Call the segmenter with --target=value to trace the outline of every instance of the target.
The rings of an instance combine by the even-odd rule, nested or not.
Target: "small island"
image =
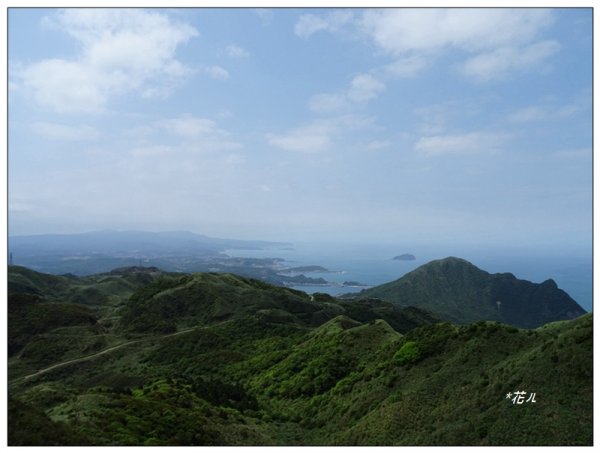
[[[330,272],[329,270],[321,266],[315,265],[309,265],[307,266],[302,266],[289,268],[281,271],[282,272],[321,272],[323,273]]]
[[[413,261],[417,258],[412,254],[407,253],[400,255],[394,257],[393,260],[404,261]]]
[[[315,278],[307,277],[301,273],[300,275],[286,278],[285,284],[288,286],[301,286],[305,285],[314,286],[327,286],[329,283],[325,279],[321,278]]]
[[[347,287],[367,287],[370,286],[356,281],[344,281],[342,284],[342,286]]]

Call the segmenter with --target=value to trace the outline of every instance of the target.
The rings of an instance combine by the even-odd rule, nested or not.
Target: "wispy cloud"
[[[225,50],[226,54],[230,57],[235,58],[246,58],[250,56],[250,53],[246,50],[239,46],[233,44],[229,45],[225,48]]]
[[[582,108],[581,106],[574,104],[562,105],[564,106],[555,107],[535,105],[522,108],[511,113],[507,117],[510,122],[519,123],[523,123],[555,119],[567,118],[579,112]]]
[[[559,159],[568,160],[572,160],[587,159],[592,160],[593,154],[592,148],[579,148],[575,149],[567,149],[555,151],[552,154],[552,156]]]
[[[417,126],[418,131],[423,134],[429,136],[442,134],[447,129],[450,119],[453,115],[453,109],[448,105],[439,103],[431,105],[416,108],[414,111],[415,114],[420,120]]]
[[[302,15],[295,25],[295,34],[305,39],[320,31],[335,33],[343,29],[351,29],[354,36],[363,38],[373,43],[379,51],[393,60],[384,67],[384,74],[393,77],[412,77],[431,65],[442,51],[452,49],[467,59],[459,64],[462,74],[480,82],[499,78],[534,67],[547,59],[560,48],[558,42],[540,39],[541,33],[553,24],[554,18],[551,9],[477,8],[394,8],[390,9],[369,9],[360,14],[344,11],[319,15],[312,14]]]
[[[216,122],[207,118],[193,117],[180,117],[160,120],[154,123],[155,127],[150,129],[153,130],[157,127],[171,135],[179,138],[183,141],[178,145],[180,149],[194,152],[201,151],[224,151],[242,148],[242,144],[232,139],[231,134],[227,131],[218,127]]]
[[[480,117],[485,104],[485,100],[464,98],[459,100],[449,100],[421,106],[413,109],[416,120],[416,131],[423,136],[431,136],[442,135],[456,128],[460,124],[473,119]]]
[[[413,77],[417,75],[428,66],[427,59],[419,55],[411,55],[397,58],[391,63],[384,67],[383,72],[388,76],[394,78],[402,78]]]
[[[337,138],[347,132],[354,131],[370,126],[372,123],[372,118],[350,115],[339,116],[316,120],[308,124],[292,129],[287,132],[278,134],[270,133],[266,135],[266,140],[271,146],[290,151],[295,151],[307,153],[315,153],[325,151],[333,148]]]
[[[351,10],[336,10],[325,15],[305,14],[300,16],[294,27],[294,31],[296,35],[302,38],[308,38],[315,33],[321,31],[336,32],[338,31],[352,20],[354,16]]]
[[[481,53],[466,61],[462,67],[462,72],[467,76],[481,82],[485,82],[496,79],[503,78],[509,74],[525,71],[535,66],[545,60],[560,49],[560,45],[555,41],[542,41],[527,46],[519,47],[505,47],[494,50],[490,52]]]
[[[239,154],[229,154],[225,159],[225,163],[229,164],[230,165],[240,165],[245,163],[246,161],[245,157]]]
[[[205,72],[211,77],[215,79],[224,80],[226,80],[230,78],[230,76],[229,72],[225,69],[219,66],[210,66],[205,68]]]
[[[237,150],[243,147],[242,143],[233,139],[231,132],[221,128],[213,119],[193,116],[183,116],[172,118],[165,118],[127,130],[123,133],[123,140],[129,143],[134,143],[143,149],[163,146],[159,144],[166,143],[170,147],[178,152],[219,151]],[[138,156],[145,153],[137,152]],[[160,148],[154,148],[154,152]]]
[[[318,113],[329,113],[343,110],[349,106],[349,103],[345,93],[319,93],[311,97],[308,102],[309,108],[312,111]]]
[[[173,21],[165,14],[137,9],[67,9],[45,19],[45,25],[50,28],[65,32],[78,42],[82,50],[77,57],[69,60],[60,58],[46,59],[23,66],[13,82],[23,86],[38,104],[58,112],[98,112],[103,110],[112,97],[126,92],[153,93],[153,86],[158,85],[165,89],[179,79],[189,74],[191,70],[176,59],[175,54],[177,47],[197,35],[196,29],[186,24]]]
[[[162,158],[170,155],[174,155],[177,151],[173,146],[165,145],[148,145],[144,146],[140,146],[132,148],[129,152],[131,156],[138,158]]]
[[[386,140],[376,140],[369,142],[366,147],[367,151],[377,151],[388,148],[390,147],[392,143],[390,141]]]
[[[405,55],[409,52],[430,52],[446,47],[453,47],[469,52],[476,52],[510,46],[526,44],[535,39],[539,32],[550,25],[553,21],[552,11],[542,9],[518,9],[466,8],[446,9],[401,8],[397,9],[378,9],[365,11],[360,23],[362,28],[383,51],[393,55]]]
[[[487,154],[495,152],[499,150],[501,144],[505,142],[507,136],[499,134],[480,132],[469,132],[471,133],[440,135],[423,137],[418,140],[415,146],[415,150],[420,154],[428,157],[450,155],[481,154]]]
[[[518,123],[522,123],[542,120],[546,118],[548,113],[544,108],[537,106],[531,106],[516,111],[512,113],[508,116],[508,120],[512,122]]]
[[[331,134],[333,130],[330,125],[320,122],[316,122],[311,124],[293,129],[283,134],[267,134],[266,138],[268,143],[273,146],[290,151],[297,151],[307,153],[311,153],[323,151],[329,149],[332,143]]]
[[[377,97],[379,93],[385,89],[385,85],[380,81],[370,74],[361,74],[354,77],[351,82],[347,95],[348,99],[354,102],[365,102]]]
[[[76,126],[47,122],[36,122],[32,124],[32,130],[37,134],[47,139],[62,141],[89,141],[98,139],[100,135],[99,131],[95,128],[85,125]]]
[[[182,117],[180,118],[173,118],[161,120],[156,122],[156,125],[172,134],[183,137],[194,137],[210,135],[221,135],[225,132],[220,131],[214,121],[206,118],[190,117]]]
[[[271,24],[273,19],[273,11],[272,9],[262,8],[255,8],[257,9],[253,9],[253,11],[260,20],[263,26],[266,26]]]
[[[385,84],[371,74],[365,73],[356,75],[350,82],[349,85],[343,92],[335,93],[320,93],[311,97],[308,102],[309,108],[316,113],[331,113],[341,111],[353,105],[359,104],[363,104],[377,97],[381,92],[385,90]]]

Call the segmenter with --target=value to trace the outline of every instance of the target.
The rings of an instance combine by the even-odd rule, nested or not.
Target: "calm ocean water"
[[[587,311],[591,311],[593,302],[592,291],[593,287],[592,256],[583,254],[554,254],[550,251],[531,251],[498,249],[494,250],[474,249],[457,251],[450,248],[432,247],[411,247],[385,244],[358,245],[354,244],[295,243],[291,249],[231,250],[226,251],[227,255],[241,257],[277,257],[285,260],[285,265],[291,267],[311,265],[320,265],[332,272],[324,273],[304,273],[311,277],[321,277],[333,284],[329,286],[299,286],[295,288],[309,293],[324,292],[334,295],[359,291],[363,288],[340,286],[345,281],[355,281],[371,286],[389,282],[399,278],[418,267],[432,260],[453,256],[466,259],[481,269],[491,273],[510,272],[518,278],[538,283],[551,278]],[[396,261],[391,258],[404,253],[410,253],[416,256],[415,261]]]

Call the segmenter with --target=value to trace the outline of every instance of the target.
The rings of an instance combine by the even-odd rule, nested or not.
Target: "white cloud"
[[[79,43],[82,52],[74,59],[47,59],[27,65],[16,76],[20,85],[31,93],[36,102],[58,112],[97,112],[103,110],[112,97],[133,91],[147,94],[152,93],[155,86],[169,86],[176,80],[190,73],[189,69],[175,59],[176,48],[198,34],[190,25],[172,21],[166,14],[138,9],[65,9],[51,17],[47,17],[44,22],[46,26],[67,33]]]
[[[491,133],[471,132],[472,133],[442,135],[423,137],[418,140],[415,146],[416,151],[425,156],[457,155],[472,154],[486,154],[496,152],[505,140],[505,136]]]
[[[561,45],[554,41],[543,41],[519,48],[517,47],[505,47],[494,50],[490,52],[482,53],[466,61],[462,68],[462,72],[466,75],[478,81],[483,82],[504,77],[509,73],[514,72],[522,72],[536,65],[558,51]]]
[[[271,9],[261,8],[257,8],[253,10],[253,11],[260,20],[263,26],[269,25],[272,21],[273,17],[273,10]]]
[[[351,101],[358,102],[365,102],[377,97],[379,93],[385,89],[385,85],[370,74],[360,74],[353,78],[347,96]]]
[[[104,76],[96,72],[85,64],[56,59],[42,61],[25,67],[19,76],[25,92],[30,92],[36,102],[43,106],[49,107],[58,112],[97,112],[104,108],[111,90],[113,83],[104,81]]]
[[[283,134],[266,134],[266,140],[271,145],[285,150],[309,153],[315,153],[325,151],[333,147],[335,141],[338,137],[348,135],[354,131],[362,129],[371,126],[373,122],[372,118],[349,115],[343,115],[341,116],[317,120],[305,125],[291,130]]]
[[[375,140],[368,143],[366,147],[368,151],[376,151],[387,148],[391,146],[391,142],[386,140]]]
[[[424,57],[415,55],[403,57],[398,58],[393,62],[385,66],[384,70],[386,74],[392,77],[414,77],[424,69],[427,65],[427,61]]]
[[[331,136],[332,130],[331,126],[326,123],[320,122],[316,122],[312,124],[294,129],[284,134],[266,134],[267,142],[271,145],[285,150],[312,153],[326,150],[331,147],[332,141]]]
[[[176,118],[160,120],[155,124],[172,134],[184,137],[194,137],[210,135],[221,135],[225,133],[219,130],[215,122],[209,119],[193,117],[184,117],[180,118]]]
[[[302,38],[308,38],[313,34],[320,31],[336,32],[351,21],[354,16],[352,12],[348,10],[336,10],[325,15],[305,14],[299,18],[295,25],[294,31],[296,35]]]
[[[361,27],[381,49],[390,54],[401,55],[411,51],[429,52],[445,47],[454,47],[470,52],[494,49],[500,47],[519,45],[530,42],[545,28],[553,22],[552,11],[545,9],[469,8],[453,8],[449,9],[431,8],[400,8],[398,9],[374,9],[365,12],[360,23]]]
[[[180,117],[165,119],[155,122],[155,126],[174,136],[178,137],[183,141],[178,145],[181,150],[186,152],[221,151],[227,151],[242,148],[242,144],[231,139],[230,133],[218,127],[217,123],[210,119],[195,117]]]
[[[452,115],[452,110],[447,104],[434,104],[432,105],[416,108],[414,112],[421,120],[418,126],[419,132],[426,135],[438,135],[444,132]]]
[[[508,117],[509,121],[519,123],[529,122],[542,120],[547,118],[548,112],[544,108],[536,106],[533,106],[521,109],[512,113]]]
[[[160,158],[174,154],[176,151],[173,147],[165,145],[148,145],[146,146],[141,146],[133,148],[129,152],[133,157],[140,158]]]
[[[86,125],[80,126],[69,126],[61,124],[45,122],[37,122],[32,125],[33,132],[43,137],[51,140],[70,141],[88,141],[97,139],[100,135],[97,129]]]
[[[522,71],[537,65],[557,51],[557,42],[540,40],[540,36],[554,21],[552,10],[535,8],[385,8],[367,10],[358,16],[346,11],[339,11],[337,16],[333,13],[319,15],[313,14],[302,15],[295,25],[295,34],[306,39],[320,30],[335,33],[347,26],[352,26],[355,34],[373,42],[377,49],[394,60],[383,68],[383,74],[392,77],[412,77],[419,73],[443,51],[454,50],[459,52],[459,58],[468,58],[460,65],[463,74],[482,82],[505,76],[513,71]]]
[[[296,35],[302,38],[308,38],[313,34],[319,31],[324,30],[328,30],[329,25],[327,21],[322,17],[311,14],[306,14],[301,16],[295,25],[294,31]]]
[[[568,117],[580,111],[584,108],[582,105],[570,104],[572,105],[566,105],[562,107],[556,111],[555,116],[563,118]]]
[[[230,57],[235,58],[246,58],[250,56],[250,53],[246,50],[239,46],[232,44],[227,46],[225,50],[227,55]]]
[[[345,94],[337,93],[321,93],[311,97],[309,101],[309,107],[311,111],[318,113],[330,113],[342,110],[348,106],[348,102]]]
[[[215,79],[224,80],[231,78],[229,72],[225,69],[219,66],[211,66],[206,68],[205,69],[206,73],[211,77]]]
[[[424,136],[442,135],[450,126],[458,121],[463,122],[469,118],[475,118],[481,115],[482,106],[481,101],[466,98],[459,101],[454,101],[442,102],[418,107],[413,110],[414,114],[420,119],[417,125],[417,132]]]
[[[147,87],[141,90],[140,96],[145,99],[159,99],[163,100],[167,99],[173,90],[173,86],[169,85],[162,86],[157,86]]]
[[[569,104],[567,105],[554,107],[548,106],[529,106],[518,110],[508,115],[509,122],[522,123],[566,118],[573,115],[582,110],[582,106],[574,104]]]
[[[341,111],[349,107],[354,104],[360,104],[365,103],[377,97],[385,88],[385,84],[371,74],[365,73],[354,77],[345,91],[340,93],[320,93],[311,97],[308,102],[310,110],[317,113],[331,113]]]

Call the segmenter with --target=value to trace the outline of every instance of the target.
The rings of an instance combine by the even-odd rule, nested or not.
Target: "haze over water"
[[[285,260],[285,265],[289,267],[320,265],[331,271],[326,273],[312,272],[305,275],[341,284],[345,281],[355,281],[371,286],[382,284],[395,280],[427,262],[449,256],[456,256],[467,260],[484,271],[491,273],[499,273],[510,272],[518,278],[538,283],[552,279],[587,311],[592,311],[592,256],[580,251],[558,253],[547,250],[515,251],[511,252],[506,250],[477,248],[462,248],[424,245],[412,247],[406,245],[299,242],[288,248],[256,250],[229,250],[225,252],[231,256],[248,257],[277,257]],[[324,292],[334,295],[360,291],[362,288],[351,288],[339,286],[308,286],[297,286],[296,289],[308,292]],[[413,261],[393,261],[393,257],[403,253],[412,253],[417,258]]]

